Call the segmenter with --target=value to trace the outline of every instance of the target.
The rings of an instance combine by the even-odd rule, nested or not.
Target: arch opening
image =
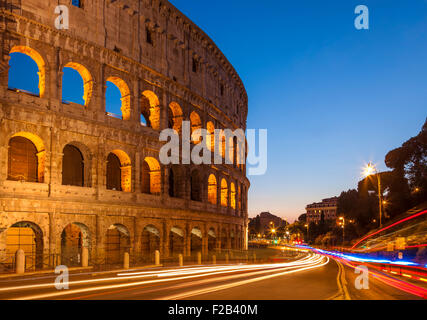
[[[160,233],[158,229],[154,226],[153,225],[149,225],[144,228],[142,235],[141,251],[143,259],[143,260],[150,261],[154,261],[154,254],[156,250],[160,250]]]
[[[142,93],[141,106],[141,114],[145,120],[146,126],[151,128],[155,130],[160,130],[160,103],[158,98],[156,94],[151,91],[147,90]]]
[[[171,102],[169,105],[168,112],[168,127],[175,130],[179,135],[181,132],[183,118],[183,114],[182,109],[179,104],[175,102]]]
[[[65,265],[69,267],[74,267],[81,266],[82,252],[82,248],[87,248],[90,255],[90,235],[88,227],[86,225],[79,223],[69,223],[63,230],[61,234],[61,264]]]
[[[159,162],[155,158],[151,157],[146,157],[143,162],[141,172],[141,189],[142,193],[157,195],[161,194],[161,168]]]
[[[224,179],[222,179],[221,182],[221,206],[226,207],[228,206],[228,185],[226,180]]]
[[[81,152],[78,148],[68,143],[63,150],[62,173],[62,184],[65,185],[78,186],[83,187],[85,184],[85,175],[84,170],[85,170],[83,154]]]
[[[21,132],[12,136],[9,141],[8,150],[8,180],[18,181],[35,182],[44,183],[44,172],[46,156],[46,153],[43,142],[40,138],[33,134],[26,132]]]
[[[125,120],[130,120],[131,110],[131,99],[130,90],[128,86],[125,81],[118,77],[109,77],[106,81],[106,85],[107,85],[105,97],[106,105],[106,111],[107,115]]]
[[[40,227],[35,223],[27,221],[21,221],[14,224],[7,229],[6,238],[6,261],[2,264],[12,270],[15,268],[15,255],[18,249],[24,250],[25,255],[25,271],[33,271],[43,269],[44,263],[45,263],[43,253],[43,233]]]
[[[202,123],[199,115],[194,110],[190,115],[190,120],[191,132],[192,142],[196,144],[200,143],[202,141],[202,137],[201,135],[197,135],[197,130],[201,129],[202,127]]]
[[[20,89],[32,94],[37,95],[42,98],[45,96],[46,78],[46,68],[44,60],[40,54],[35,50],[26,46],[14,46],[10,52],[10,57],[9,84],[8,82],[9,88]],[[31,62],[27,57],[28,57],[34,62]],[[26,74],[25,78],[21,74]]]
[[[129,253],[131,245],[130,236],[128,229],[124,226],[120,224],[115,224],[110,226],[107,230],[106,237],[106,250],[105,254],[106,260],[106,264],[112,265],[121,264],[123,261],[125,252]]]
[[[62,100],[77,103],[86,106],[88,106],[92,96],[93,90],[93,79],[90,73],[87,68],[80,64],[75,62],[68,62],[64,67],[63,71],[62,92]]]
[[[184,253],[184,233],[182,229],[178,227],[172,227],[169,233],[169,250],[170,256],[173,256]]]
[[[216,178],[214,174],[211,174],[208,179],[208,202],[215,205],[217,204],[217,182]]]
[[[111,190],[127,192],[131,192],[132,188],[132,171],[131,162],[129,157],[124,151],[120,150],[114,150],[108,154],[107,159],[107,169],[106,186],[108,190]]]
[[[191,234],[191,246],[190,244],[191,250],[191,254],[197,254],[197,252],[201,252],[202,250],[202,234],[201,230],[197,227],[196,227],[192,229]]]

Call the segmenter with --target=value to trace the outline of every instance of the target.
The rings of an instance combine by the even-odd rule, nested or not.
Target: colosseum
[[[173,127],[180,134],[183,121],[191,121],[191,130],[206,128],[210,133],[215,129],[246,129],[248,99],[243,83],[233,67],[211,39],[197,26],[166,0],[0,0],[0,82],[0,215],[0,263],[3,271],[13,268],[15,254],[19,248],[25,252],[27,270],[50,269],[59,264],[79,266],[82,249],[89,253],[89,265],[107,265],[122,264],[125,254],[129,254],[132,263],[153,261],[154,252],[159,251],[162,259],[170,259],[180,254],[188,258],[199,252],[207,260],[211,252],[234,250],[247,251],[247,196],[249,181],[246,176],[246,166],[239,163],[207,165],[163,165],[159,160],[159,152],[164,142],[159,141],[160,130]],[[10,79],[15,69],[12,61],[17,54],[31,59],[37,68],[37,93],[11,86]],[[81,104],[63,99],[65,69],[76,71],[81,78],[83,97]],[[108,86],[115,86],[120,94],[120,114],[111,113],[106,93]],[[58,4],[68,7],[69,28],[58,28],[55,23],[62,11],[56,11]],[[215,148],[213,139],[208,148]],[[28,77],[21,72],[18,77]]]

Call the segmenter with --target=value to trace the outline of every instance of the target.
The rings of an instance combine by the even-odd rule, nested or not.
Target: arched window
[[[230,185],[230,195],[231,199],[230,200],[230,204],[231,208],[236,209],[236,191],[235,184],[232,182]]]
[[[214,122],[208,121],[207,124],[207,129],[208,135],[206,141],[207,139],[207,146],[211,152],[214,152],[215,150],[215,127],[213,123]]]
[[[43,142],[40,138],[30,133],[24,132],[16,133],[9,141],[8,156],[8,180],[34,182],[44,182],[44,170],[46,153]]]
[[[211,174],[208,179],[208,202],[215,205],[216,203],[217,205],[217,181],[215,175]]]
[[[151,157],[146,157],[142,164],[141,175],[141,189],[142,193],[153,194],[157,195],[161,193],[161,170],[159,162],[155,158]]]
[[[45,62],[39,53],[35,50],[29,47],[23,46],[14,46],[10,52],[10,56],[11,58],[9,62],[10,66],[8,84],[9,88],[16,89],[20,89],[38,95],[43,98],[45,94],[45,83],[46,81],[45,76],[46,72],[45,67]]]
[[[19,136],[12,138],[9,143],[8,179],[11,180],[19,181],[38,182],[38,165],[37,150],[34,144],[30,140]]]
[[[142,93],[141,106],[141,114],[144,119],[147,126],[152,128],[155,130],[160,130],[160,103],[158,98],[156,94],[151,91],[147,90]]]
[[[87,69],[83,65],[74,62],[70,62],[65,65],[63,70],[62,93],[62,98],[64,101],[68,101],[80,104],[88,107],[92,94],[93,88],[93,80],[91,75]]]
[[[106,80],[107,82],[107,86],[105,98],[106,102],[106,109],[107,115],[114,117],[120,117],[124,120],[130,120],[130,111],[131,106],[130,91],[128,85],[121,78],[115,77],[110,77]]]
[[[175,130],[178,134],[181,132],[183,115],[182,110],[179,104],[175,102],[171,102],[169,105],[168,112],[168,127]]]
[[[106,260],[106,264],[122,264],[123,262],[125,252],[129,252],[131,245],[130,234],[127,228],[120,224],[115,224],[110,226],[107,230],[106,237],[105,236],[106,244],[105,252]]]
[[[129,156],[124,152],[120,150],[117,150],[110,152],[107,158],[107,186],[106,184],[108,190],[114,190],[118,191],[131,192],[132,187],[131,182],[131,162]]]
[[[202,128],[202,125],[200,117],[194,110],[190,115],[191,134],[191,137],[194,138],[194,143],[196,144],[201,142],[202,136],[198,137],[192,135],[195,134],[197,130]]]
[[[62,174],[62,184],[65,185],[80,186],[84,186],[84,161],[83,156],[79,149],[72,145],[66,145],[63,151]]]
[[[197,170],[193,170],[191,174],[190,187],[191,185],[191,200],[196,201],[201,201],[201,192],[200,179],[199,174]]]
[[[224,179],[222,179],[221,182],[221,206],[226,207],[228,206],[228,185],[226,180]]]

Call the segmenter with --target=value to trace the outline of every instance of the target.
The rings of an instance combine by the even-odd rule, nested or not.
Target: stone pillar
[[[88,267],[88,263],[89,255],[88,249],[87,247],[83,247],[82,250],[82,267]]]
[[[179,266],[183,266],[183,256],[184,255],[180,254],[178,255],[179,265]]]
[[[17,274],[21,274],[25,273],[25,254],[23,250],[22,249],[18,249],[16,252],[15,256],[16,260],[16,272]]]
[[[169,257],[170,253],[169,243],[169,233],[170,231],[166,222],[165,220],[163,223],[163,237],[161,240],[161,247],[163,247],[163,256],[165,257]]]
[[[124,253],[124,257],[123,268],[125,269],[129,269],[129,253],[127,252]]]
[[[160,265],[160,254],[159,250],[156,250],[155,253],[155,259],[154,259],[156,267],[158,265]]]
[[[200,251],[198,252],[197,253],[197,264],[200,265],[202,264],[202,255]]]

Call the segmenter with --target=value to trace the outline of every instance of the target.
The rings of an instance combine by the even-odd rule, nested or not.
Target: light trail
[[[168,277],[190,274],[198,274],[202,275],[206,273],[222,272],[231,271],[231,272],[244,271],[256,269],[271,269],[302,264],[311,259],[310,256],[298,260],[286,263],[278,264],[268,264],[246,265],[230,266],[206,267],[192,268],[194,267],[186,268],[179,268],[164,270],[139,272],[137,273],[129,273],[129,275],[122,273],[117,274],[118,277],[111,277],[98,279],[80,280],[65,282],[62,284],[67,286],[75,285],[96,283],[116,281],[131,280],[153,277],[159,278],[160,277]],[[0,292],[9,292],[14,291],[35,289],[52,288],[56,287],[54,283],[46,283],[44,284],[39,284],[8,287],[0,288]]]
[[[207,273],[202,271],[196,274],[191,274],[169,278],[160,278],[149,280],[134,282],[85,288],[76,289],[64,291],[58,291],[50,293],[27,296],[22,298],[17,298],[18,300],[41,299],[51,298],[57,296],[62,296],[82,293],[96,291],[108,290],[133,287],[150,284],[156,284],[182,280],[194,279],[202,277],[213,276],[244,271],[257,270],[246,274],[237,275],[237,276],[244,277],[274,272],[284,270],[295,269],[300,268],[306,268],[318,264],[323,258],[322,256],[315,254],[310,254],[307,257],[297,261],[286,263],[262,265],[248,265],[245,269],[240,265],[233,268],[229,267],[225,270],[222,268],[215,268],[214,272],[211,267]],[[132,279],[137,279],[140,277],[145,277],[148,275],[139,275],[130,277]],[[126,277],[119,277],[117,278],[108,278],[108,282],[112,279],[118,279],[122,280]],[[79,283],[89,283],[86,281],[79,281]],[[178,275],[173,271],[172,276]],[[99,281],[103,279],[95,279]]]
[[[304,267],[299,268],[295,270],[286,271],[278,273],[271,275],[263,276],[251,279],[244,280],[228,284],[221,285],[213,287],[190,291],[179,294],[168,296],[158,299],[159,300],[173,300],[184,299],[193,296],[205,294],[213,292],[218,291],[229,289],[238,286],[240,286],[260,281],[270,279],[276,277],[283,276],[289,274],[303,271],[321,267],[329,263],[329,259],[330,258],[326,257],[326,262],[321,262],[325,259],[321,258],[310,266]]]

